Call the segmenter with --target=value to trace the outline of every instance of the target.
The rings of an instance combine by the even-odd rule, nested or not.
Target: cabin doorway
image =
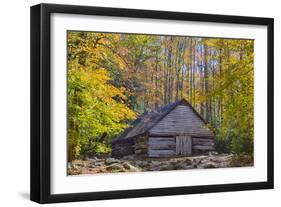
[[[179,135],[181,136],[176,136],[176,154],[179,155],[191,155],[192,153],[192,138],[191,136]]]

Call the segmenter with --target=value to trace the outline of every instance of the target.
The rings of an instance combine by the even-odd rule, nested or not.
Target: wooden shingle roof
[[[204,124],[208,124],[206,122],[198,113],[184,98],[173,103],[160,107],[154,111],[148,113],[148,112],[142,114],[132,123],[130,127],[126,129],[123,133],[113,140],[112,143],[131,138],[135,137],[139,135],[147,133],[150,129],[151,129],[161,120],[174,109],[179,105],[188,105],[203,122]]]

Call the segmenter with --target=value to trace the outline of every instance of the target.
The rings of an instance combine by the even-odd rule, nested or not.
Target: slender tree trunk
[[[196,60],[196,41],[194,41],[194,45],[192,49],[193,49],[192,68],[193,72],[192,73],[192,90],[193,88],[192,97],[192,103],[195,108],[196,106],[195,100],[196,82],[195,78],[196,70],[195,66]]]
[[[222,63],[223,65],[222,60],[222,48],[220,48],[219,51],[219,78],[220,90],[222,90]],[[218,109],[219,116],[220,126],[221,126],[223,119],[222,121],[223,106],[223,102],[221,93],[219,96]]]
[[[182,52],[181,57],[181,76],[180,91],[180,96],[182,100],[183,97],[184,81],[184,64],[185,66],[184,61],[184,55],[186,47],[186,41],[184,41],[183,44]]]
[[[159,107],[159,96],[158,81],[158,66],[159,62],[158,55],[158,49],[156,52],[156,56],[155,71],[155,95],[154,93],[155,97],[154,106],[155,109]]]
[[[175,65],[176,80],[175,83],[176,92],[175,96],[175,100],[176,102],[179,98],[179,76],[180,70],[179,72],[180,66],[180,56],[179,58],[180,53],[179,44],[179,39],[177,42],[176,54]]]
[[[190,38],[190,49],[189,47],[190,53],[190,60],[189,67],[190,71],[188,72],[190,72],[189,77],[189,101],[191,104],[192,106],[193,104],[192,100],[193,102],[192,96],[193,98],[193,78],[192,80],[193,76],[193,40],[194,39]]]
[[[167,80],[168,78],[167,85],[167,103],[170,103],[171,99],[171,52],[169,48],[168,50],[168,65],[167,70],[168,72],[167,77],[168,75]]]
[[[207,59],[208,53],[208,47],[205,43],[204,45],[204,81],[205,97],[206,97],[205,104],[205,118],[207,122],[209,122],[209,118],[210,110],[209,106],[210,106],[209,102],[210,102],[209,96],[208,92],[209,94],[209,80],[208,63],[208,57]]]
[[[165,64],[164,65],[164,89],[163,87],[164,91],[163,89],[164,99],[164,104],[167,104],[168,102],[167,89],[168,91],[168,54],[167,50],[169,49],[165,48],[165,56],[167,59]]]

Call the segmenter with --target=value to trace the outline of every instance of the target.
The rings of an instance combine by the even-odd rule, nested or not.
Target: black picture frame
[[[273,144],[274,120],[274,104],[273,100],[274,92],[274,80],[273,63],[274,51],[273,47],[274,41],[274,19],[268,18],[205,14],[144,10],[80,6],[47,4],[40,4],[31,7],[31,73],[31,150],[30,155],[31,159],[30,190],[30,200],[40,203],[46,203],[114,199],[154,196],[159,196],[187,194],[249,190],[262,189],[272,189],[274,186],[274,150]],[[50,183],[51,179],[50,174],[51,167],[50,154],[51,145],[50,141],[51,119],[50,109],[51,105],[51,93],[50,46],[50,36],[51,28],[50,15],[53,13],[61,13],[91,15],[122,17],[145,18],[153,19],[174,20],[215,23],[225,23],[255,25],[262,25],[267,26],[267,57],[268,61],[267,68],[268,79],[267,86],[267,91],[268,95],[267,100],[267,115],[267,125],[268,129],[267,134],[267,181],[263,182],[255,182],[232,184],[227,184],[196,186],[144,189],[115,191],[78,193],[70,194],[50,194]]]

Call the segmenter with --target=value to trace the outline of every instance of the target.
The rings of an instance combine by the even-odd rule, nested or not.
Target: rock
[[[107,158],[105,161],[106,166],[107,165],[110,165],[114,163],[119,163],[119,160],[112,158]]]
[[[133,166],[128,163],[124,163],[123,166],[125,169],[130,170],[131,170]]]
[[[99,168],[98,170],[97,168],[97,173],[105,173],[106,171],[106,169],[104,168]]]
[[[67,169],[68,175],[78,175],[82,173],[82,172],[81,168],[77,167],[76,165],[72,164],[72,167]]]
[[[123,169],[113,171],[116,173],[117,172],[128,172],[126,170],[122,168]]]
[[[95,166],[103,166],[103,164],[101,163],[95,163]]]
[[[151,167],[145,170],[146,171],[160,171],[161,169],[161,167],[159,166],[155,167]]]
[[[201,166],[204,168],[216,168],[216,164],[212,162],[208,162],[210,163],[205,163],[205,164]]]
[[[97,162],[91,162],[93,163],[89,163],[87,166],[87,167],[91,168],[95,168],[98,167],[103,166],[103,164],[99,162],[95,163]]]
[[[193,163],[194,162],[197,164],[201,164],[202,160],[201,158],[197,158],[193,159]]]
[[[69,170],[68,173],[68,175],[77,175],[81,174],[81,171],[79,171]]]
[[[190,159],[186,159],[184,162],[184,164],[188,165],[192,165],[192,161]]]
[[[81,160],[85,161],[89,161],[91,159],[87,157],[85,157]]]
[[[195,164],[195,166],[191,165],[186,165],[188,166],[182,166],[181,170],[182,169],[193,169],[197,167]]]
[[[93,160],[90,162],[89,161],[87,165],[89,166],[90,165],[95,165],[96,163],[97,162]]]
[[[207,159],[203,159],[198,163],[202,165],[203,165],[207,163],[212,162],[212,159],[210,158],[205,158]]]
[[[207,154],[210,156],[215,156],[219,155],[219,153],[215,151],[211,151]]]
[[[79,168],[80,166],[76,164],[72,164],[71,167],[71,169],[76,170],[81,169]]]
[[[86,167],[91,168],[96,168],[96,165],[92,164],[90,164]]]
[[[240,162],[238,161],[231,161],[229,164],[230,167],[241,167],[242,166]]]
[[[253,157],[252,157],[248,155],[233,155],[230,160],[229,162],[229,166],[234,167],[249,166],[253,166],[254,162]]]
[[[159,166],[161,163],[157,161],[150,161],[150,166]]]
[[[140,167],[141,168],[146,168],[150,166],[148,162],[144,161],[136,161],[136,166]]]
[[[125,169],[131,172],[139,172],[140,170],[134,166],[128,163],[124,163],[123,165],[124,169]]]
[[[253,158],[248,155],[222,154],[216,154],[212,152],[209,156],[205,155],[194,156],[188,157],[164,158],[153,158],[149,159],[141,158],[133,156],[127,156],[119,159],[115,158],[109,158],[91,157],[89,161],[76,160],[71,163],[68,163],[68,175],[88,174],[103,173],[126,172],[155,171],[173,170],[186,169],[192,169],[215,168],[235,167],[242,166],[253,166]]]
[[[175,170],[175,166],[171,165],[164,165],[160,167],[161,172],[162,171],[169,170]]]
[[[134,161],[130,161],[130,164],[134,166],[136,166],[136,162]]]
[[[179,164],[179,161],[178,160],[174,160],[169,163],[169,164],[174,166]]]
[[[121,170],[124,168],[117,163],[114,163],[110,165],[105,168],[106,170],[111,171]]]
[[[183,167],[180,163],[176,162],[172,163],[174,164],[163,165],[165,166],[160,166],[160,170],[174,170],[183,169]]]
[[[80,163],[74,163],[73,165],[77,166],[78,167],[85,167],[87,165],[83,162],[78,162]]]
[[[95,156],[94,155],[91,159],[95,161],[97,161],[99,159]]]

